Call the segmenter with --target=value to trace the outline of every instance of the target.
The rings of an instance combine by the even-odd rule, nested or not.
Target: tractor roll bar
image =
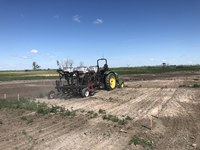
[[[97,66],[99,70],[99,61],[105,61],[106,66],[107,64],[107,59],[103,58],[97,60]]]

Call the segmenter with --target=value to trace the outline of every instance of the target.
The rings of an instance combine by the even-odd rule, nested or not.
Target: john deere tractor
[[[59,80],[56,81],[56,88],[55,86],[56,91],[50,91],[48,95],[49,99],[58,98],[65,98],[70,97],[77,94],[81,95],[84,97],[93,96],[96,90],[101,89],[113,90],[117,87],[122,88],[124,87],[124,83],[119,77],[117,73],[109,69],[107,63],[107,59],[103,58],[97,60],[97,66],[89,67],[90,68],[84,67],[71,68],[67,70],[58,69],[57,71],[59,74]],[[103,62],[103,67],[100,67],[100,61],[102,65],[102,60]]]
[[[123,88],[124,86],[124,82],[120,79],[118,74],[117,73],[113,71],[108,68],[107,59],[103,58],[97,60],[97,71],[96,76],[97,80],[97,84],[98,86],[98,83],[100,88],[104,88],[108,90],[112,90],[116,88],[116,87]],[[104,61],[104,66],[102,67],[100,67],[100,61]]]

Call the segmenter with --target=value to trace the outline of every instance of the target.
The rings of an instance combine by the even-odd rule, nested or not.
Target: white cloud
[[[94,21],[93,20],[93,24],[102,24],[103,22],[103,20],[98,18]]]
[[[30,51],[32,54],[35,54],[39,52],[38,50],[34,49]]]
[[[74,15],[76,16],[73,16],[73,21],[77,22],[78,23],[82,22],[81,21],[80,18],[82,18],[78,15]]]

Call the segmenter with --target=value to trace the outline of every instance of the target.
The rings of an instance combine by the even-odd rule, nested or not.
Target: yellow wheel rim
[[[124,83],[122,83],[121,86],[121,88],[124,88]]]
[[[116,85],[116,81],[115,77],[111,77],[110,80],[110,86],[113,90],[114,89]]]

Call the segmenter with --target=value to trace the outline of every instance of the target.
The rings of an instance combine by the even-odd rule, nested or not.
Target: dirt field
[[[37,99],[37,101],[44,102],[53,105],[63,106],[67,109],[72,110],[77,110],[76,117],[64,117],[54,114],[45,116],[22,110],[16,110],[0,109],[0,148],[3,149],[52,149],[68,150],[75,149],[81,149],[85,150],[102,149],[124,150],[131,149],[137,150],[146,149],[171,150],[200,149],[200,88],[180,88],[179,85],[191,85],[196,83],[200,83],[200,73],[179,74],[173,73],[171,74],[158,75],[122,76],[126,81],[127,88],[121,89],[116,89],[109,92],[102,90],[98,91],[93,97],[83,98],[78,97],[67,100],[48,100],[44,98]],[[34,96],[48,91],[54,86],[52,80],[43,82],[33,81],[1,82],[0,93],[2,96],[5,92],[9,95],[14,98],[17,93],[21,92],[23,96]],[[100,109],[105,110],[106,114],[114,115],[122,119],[128,116],[132,119],[127,121],[127,123],[123,125],[107,120],[102,119],[103,114],[99,113]],[[88,113],[89,111],[96,112],[99,116],[91,117]],[[140,143],[135,145],[129,142],[135,137],[135,141]],[[31,119],[31,121],[23,120],[23,115]],[[152,119],[152,128],[151,126]]]
[[[17,99],[18,93],[20,96],[21,97],[38,97],[42,95],[44,96],[45,95],[51,90],[54,89],[55,85],[54,80],[35,80],[31,81],[24,80],[26,81],[21,80],[23,81],[10,81],[0,82],[0,98],[3,98],[5,93],[8,99],[9,98]]]

